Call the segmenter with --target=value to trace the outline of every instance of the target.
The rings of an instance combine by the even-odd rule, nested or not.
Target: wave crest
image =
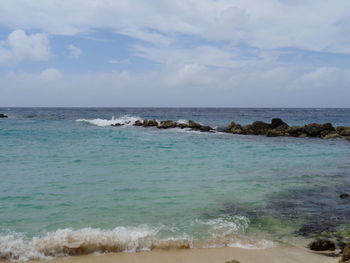
[[[134,124],[136,120],[143,120],[138,117],[134,116],[125,115],[118,118],[116,118],[113,116],[110,120],[106,119],[102,119],[98,118],[94,119],[78,119],[75,121],[80,122],[85,122],[101,127],[105,127],[117,124],[117,123],[125,125],[132,125]]]
[[[35,237],[29,238],[24,235],[15,233],[12,234],[0,235],[0,259],[15,261],[22,261],[44,259],[50,259],[63,256],[88,254],[96,252],[132,252],[156,249],[186,249],[194,247],[206,247],[237,246],[255,249],[270,247],[273,243],[266,241],[255,241],[240,235],[246,231],[249,221],[246,217],[240,216],[226,216],[207,220],[195,220],[188,226],[191,233],[203,233],[196,237],[186,234],[187,231],[172,227],[161,226],[152,228],[147,225],[142,225],[135,227],[117,227],[111,230],[107,230],[92,228],[85,228],[76,230],[69,228],[56,230],[40,237]]]

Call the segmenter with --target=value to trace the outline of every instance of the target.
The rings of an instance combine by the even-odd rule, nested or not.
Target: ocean
[[[232,121],[244,124],[259,120],[268,122],[273,118],[281,118],[290,125],[303,125],[311,122],[350,126],[350,109],[184,108],[0,108],[0,112],[10,117],[0,120],[0,258],[19,261],[98,252],[139,251],[157,248],[177,248],[233,246],[257,249],[275,246],[281,243],[304,246],[308,240],[316,237],[347,238],[350,232],[350,208],[348,200],[339,198],[340,193],[350,193],[350,143],[344,140],[328,140],[313,138],[269,137],[220,133],[205,133],[178,128],[165,130],[131,126],[135,120],[149,119],[183,121],[193,120],[214,127],[225,127]],[[115,123],[126,123],[119,127],[110,127]]]

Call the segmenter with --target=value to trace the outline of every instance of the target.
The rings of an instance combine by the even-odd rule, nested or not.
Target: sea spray
[[[78,119],[75,121],[80,122],[85,122],[101,127],[105,127],[117,124],[128,125],[132,125],[134,124],[136,120],[140,120],[140,117],[125,115],[118,118],[115,118],[114,116],[110,119],[103,119],[99,118],[93,119]]]

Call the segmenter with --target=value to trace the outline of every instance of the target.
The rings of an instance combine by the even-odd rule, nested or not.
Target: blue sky
[[[147,1],[125,0],[114,1],[110,0],[1,0],[0,5],[0,106],[173,106],[248,107],[350,107],[350,15],[350,1],[346,0],[293,0],[184,0],[180,1],[152,0]]]

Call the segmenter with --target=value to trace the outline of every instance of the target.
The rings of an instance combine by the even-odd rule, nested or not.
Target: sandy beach
[[[272,248],[255,250],[239,248],[231,248],[227,247],[219,248],[173,250],[156,250],[133,253],[118,253],[98,254],[79,256],[74,256],[66,258],[59,258],[47,261],[50,263],[90,263],[94,262],[109,263],[117,262],[126,263],[155,263],[159,262],[166,263],[224,263],[228,261],[237,260],[242,263],[321,263],[334,263],[338,262],[338,258],[330,257],[312,252],[306,249],[286,246],[280,246]],[[29,261],[33,263],[38,261]]]

